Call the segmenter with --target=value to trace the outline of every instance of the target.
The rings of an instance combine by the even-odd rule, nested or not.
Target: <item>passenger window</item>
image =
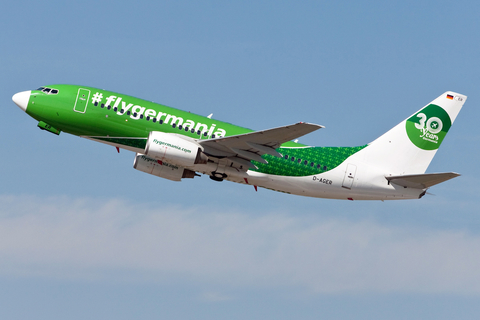
[[[180,125],[178,126],[179,130],[182,130],[182,125]]]
[[[173,123],[172,126],[174,128],[176,128],[176,123]]]
[[[151,120],[155,123],[156,122],[156,118],[155,117]]]
[[[287,159],[290,157],[287,155],[285,155],[284,158]]]
[[[146,119],[148,122],[150,120],[150,116],[147,116]]]

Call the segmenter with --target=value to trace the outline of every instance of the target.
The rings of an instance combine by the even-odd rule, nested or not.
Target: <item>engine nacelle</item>
[[[155,131],[151,131],[146,144],[145,155],[163,161],[185,167],[193,166],[195,164],[203,164],[207,163],[208,158],[202,151],[200,145],[193,141],[188,141],[176,135]]]
[[[163,178],[175,181],[179,181],[183,178],[193,178],[198,175],[193,171],[174,164],[169,163],[159,160],[154,159],[142,154],[137,154],[135,158],[133,167],[138,170],[144,172]]]

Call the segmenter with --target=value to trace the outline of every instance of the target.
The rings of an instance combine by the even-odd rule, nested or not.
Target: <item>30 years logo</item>
[[[438,149],[446,134],[451,126],[451,121],[447,112],[442,108],[436,105],[431,104],[426,107],[408,119],[406,123],[406,131],[411,141],[418,147],[424,150],[433,150]]]

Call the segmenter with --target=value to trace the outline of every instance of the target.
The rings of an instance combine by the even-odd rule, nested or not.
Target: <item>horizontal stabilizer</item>
[[[420,174],[407,175],[395,176],[387,176],[386,179],[391,183],[402,186],[407,187],[419,189],[425,189],[440,183],[451,179],[460,176],[460,174],[452,172],[448,172],[446,173],[442,173]]]

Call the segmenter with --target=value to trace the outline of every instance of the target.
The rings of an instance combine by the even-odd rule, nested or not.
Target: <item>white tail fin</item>
[[[436,153],[444,138],[454,121],[467,98],[466,96],[449,91],[443,94],[380,137],[371,143],[359,153],[365,162],[378,168],[383,170],[387,173],[393,175],[416,174],[424,173]]]

